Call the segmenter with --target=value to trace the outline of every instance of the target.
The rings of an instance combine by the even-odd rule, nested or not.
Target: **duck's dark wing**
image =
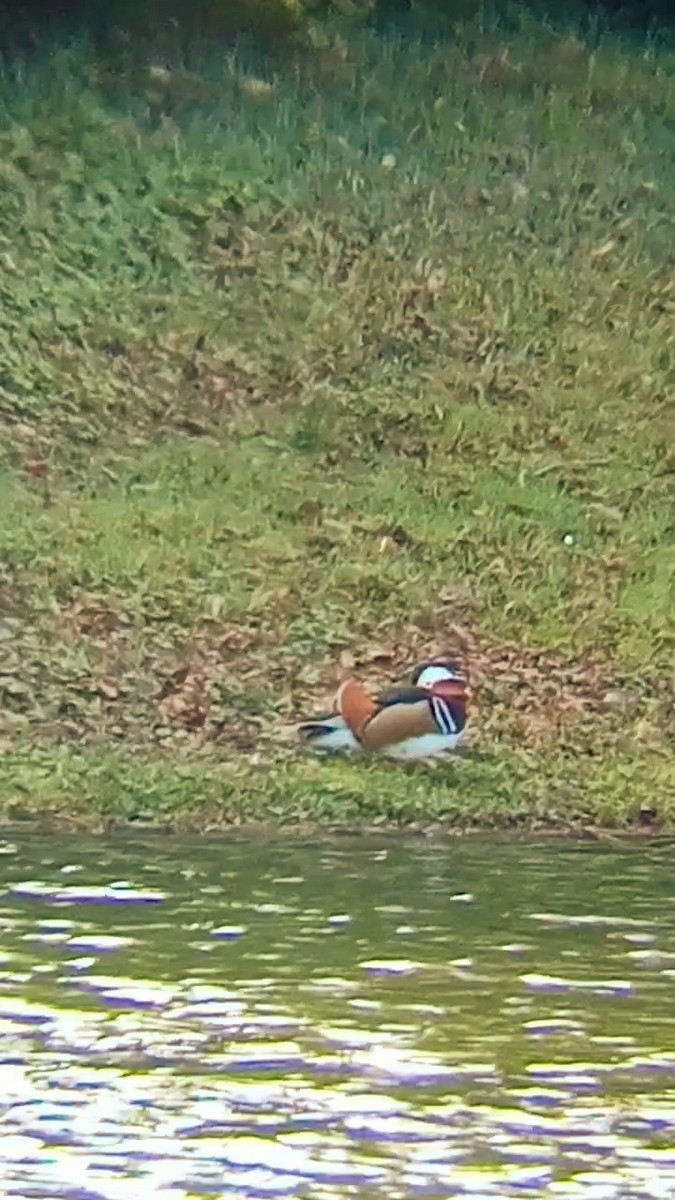
[[[342,718],[336,718],[335,714],[330,713],[317,716],[313,718],[301,722],[297,725],[297,729],[300,735],[308,739],[325,734],[327,730],[335,728],[337,721],[342,722]]]
[[[402,686],[388,689],[378,694],[376,698],[378,710],[384,708],[397,704],[414,705],[429,699],[429,690],[423,687],[409,686]]]

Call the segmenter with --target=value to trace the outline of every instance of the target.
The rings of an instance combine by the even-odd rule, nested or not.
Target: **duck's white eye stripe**
[[[458,730],[449,705],[441,698],[433,695],[430,700],[433,716],[440,730],[447,735],[457,734]]]
[[[448,679],[455,679],[459,683],[464,683],[464,676],[458,667],[448,667],[433,663],[426,667],[422,667],[414,680],[419,688],[431,688],[436,683],[444,683]]]

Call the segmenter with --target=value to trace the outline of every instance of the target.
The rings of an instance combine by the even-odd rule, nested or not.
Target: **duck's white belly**
[[[454,750],[463,737],[464,731],[456,734],[433,733],[416,736],[381,748],[380,753],[386,757],[398,760],[409,760],[429,758]],[[335,716],[316,723],[323,726],[320,732],[313,732],[312,736],[304,739],[312,750],[319,753],[362,753],[362,747],[341,716]]]
[[[462,738],[463,732],[451,735],[438,733],[427,734],[411,738],[383,749],[383,753],[392,758],[409,760],[433,757],[445,752],[454,750]]]

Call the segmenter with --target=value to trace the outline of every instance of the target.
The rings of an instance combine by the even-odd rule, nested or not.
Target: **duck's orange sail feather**
[[[335,704],[337,712],[341,715],[354,734],[358,739],[366,722],[370,719],[377,708],[376,702],[359,681],[352,679],[348,679],[343,683],[338,691]]]

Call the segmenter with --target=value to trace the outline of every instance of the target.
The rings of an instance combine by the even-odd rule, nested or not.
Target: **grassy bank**
[[[509,32],[465,26],[456,41],[432,47],[360,37],[263,64],[234,53],[149,64],[125,50],[104,62],[80,44],[5,70],[0,105],[0,813],[92,821],[135,818],[201,825],[247,819],[552,824],[672,822],[674,318],[673,240],[675,53],[608,42],[595,48],[524,21]],[[298,756],[288,733],[294,720],[326,702],[341,670],[356,670],[377,683],[402,676],[420,655],[447,646],[461,648],[477,686],[469,755],[437,769],[314,763]]]
[[[340,831],[400,827],[420,831],[502,829],[575,832],[632,829],[647,834],[672,828],[675,816],[672,794],[672,772],[665,758],[622,751],[590,763],[556,749],[534,752],[510,748],[437,765],[408,769],[377,763],[362,765],[341,761],[322,762],[268,756],[256,767],[245,761],[198,760],[180,755],[129,759],[117,751],[54,747],[13,754],[0,763],[3,820],[17,827],[45,822],[58,829],[85,829],[103,832],[122,824],[152,825],[162,829],[208,832],[239,826],[296,827],[321,826]]]

